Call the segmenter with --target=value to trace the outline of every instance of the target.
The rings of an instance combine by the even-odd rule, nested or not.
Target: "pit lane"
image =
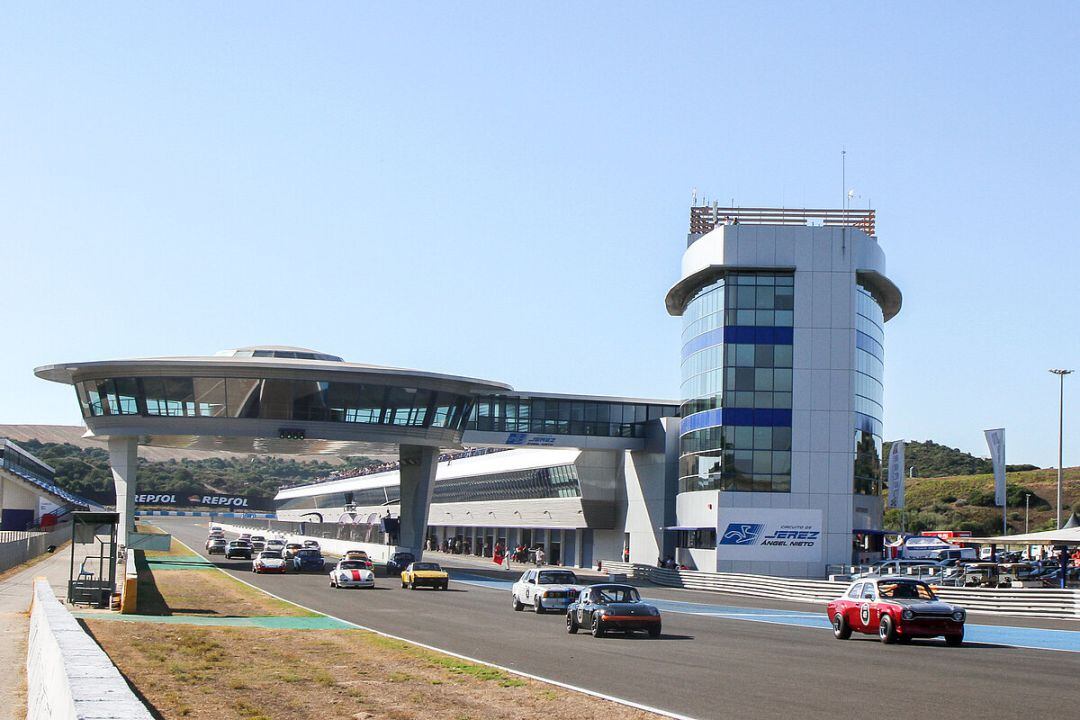
[[[846,717],[864,713],[945,713],[954,719],[1016,713],[1032,717],[1053,717],[1080,701],[1080,654],[981,644],[949,649],[939,642],[917,642],[907,646],[883,646],[870,636],[839,643],[819,628],[731,616],[730,606],[700,601],[701,593],[691,595],[704,610],[690,613],[664,606],[664,637],[658,640],[619,637],[597,640],[585,635],[567,636],[561,616],[511,611],[508,591],[472,568],[451,568],[451,591],[403,591],[395,578],[378,577],[376,590],[330,590],[326,574],[253,575],[247,561],[224,561],[215,555],[207,559],[231,574],[279,596],[351,622],[531,674],[696,718],[771,718],[797,715],[800,719]],[[153,521],[201,554],[207,527],[193,518],[157,518]],[[800,616],[786,604],[740,603],[738,615]],[[646,594],[670,603],[680,592],[648,589]]]

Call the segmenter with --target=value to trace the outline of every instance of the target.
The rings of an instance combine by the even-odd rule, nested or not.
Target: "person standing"
[[[537,546],[535,553],[535,563],[537,567],[543,566],[545,557],[544,551],[542,546]]]

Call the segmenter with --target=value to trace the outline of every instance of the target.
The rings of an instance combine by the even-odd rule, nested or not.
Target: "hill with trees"
[[[992,473],[992,464],[990,459],[977,457],[966,452],[927,440],[923,442],[915,441],[907,442],[905,448],[905,471],[913,467],[915,477],[928,478]],[[883,448],[883,478],[888,479],[888,458],[893,443],[885,442]],[[1037,470],[1038,466],[1027,464],[1007,465],[1007,471],[1016,471]]]
[[[376,460],[359,456],[344,458],[344,464],[256,455],[241,457],[233,456],[194,460],[186,459],[153,462],[140,457],[137,475],[138,493],[170,493],[185,495],[213,492],[231,494],[273,496],[282,485],[310,482],[335,470],[378,464]],[[96,447],[78,447],[69,443],[45,443],[32,439],[19,441],[19,445],[53,467],[57,484],[69,491],[104,504],[114,504],[115,495],[107,450]]]

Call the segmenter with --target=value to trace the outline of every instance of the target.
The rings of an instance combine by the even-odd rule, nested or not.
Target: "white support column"
[[[120,517],[120,524],[118,530],[118,544],[126,547],[128,543],[128,534],[134,531],[134,501],[136,489],[137,459],[138,442],[136,437],[110,437],[108,441],[109,456],[116,493],[116,507]]]
[[[400,466],[400,527],[398,545],[413,552],[416,558],[420,559],[423,553],[425,533],[437,466],[438,448],[421,446],[401,445],[399,449]]]

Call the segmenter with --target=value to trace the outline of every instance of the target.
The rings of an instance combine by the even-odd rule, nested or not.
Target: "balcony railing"
[[[870,209],[742,208],[720,207],[713,205],[691,207],[690,226],[690,234],[703,234],[709,232],[719,225],[732,224],[777,225],[804,226],[817,222],[822,225],[832,227],[853,227],[863,231],[869,236],[876,236],[875,211]]]

